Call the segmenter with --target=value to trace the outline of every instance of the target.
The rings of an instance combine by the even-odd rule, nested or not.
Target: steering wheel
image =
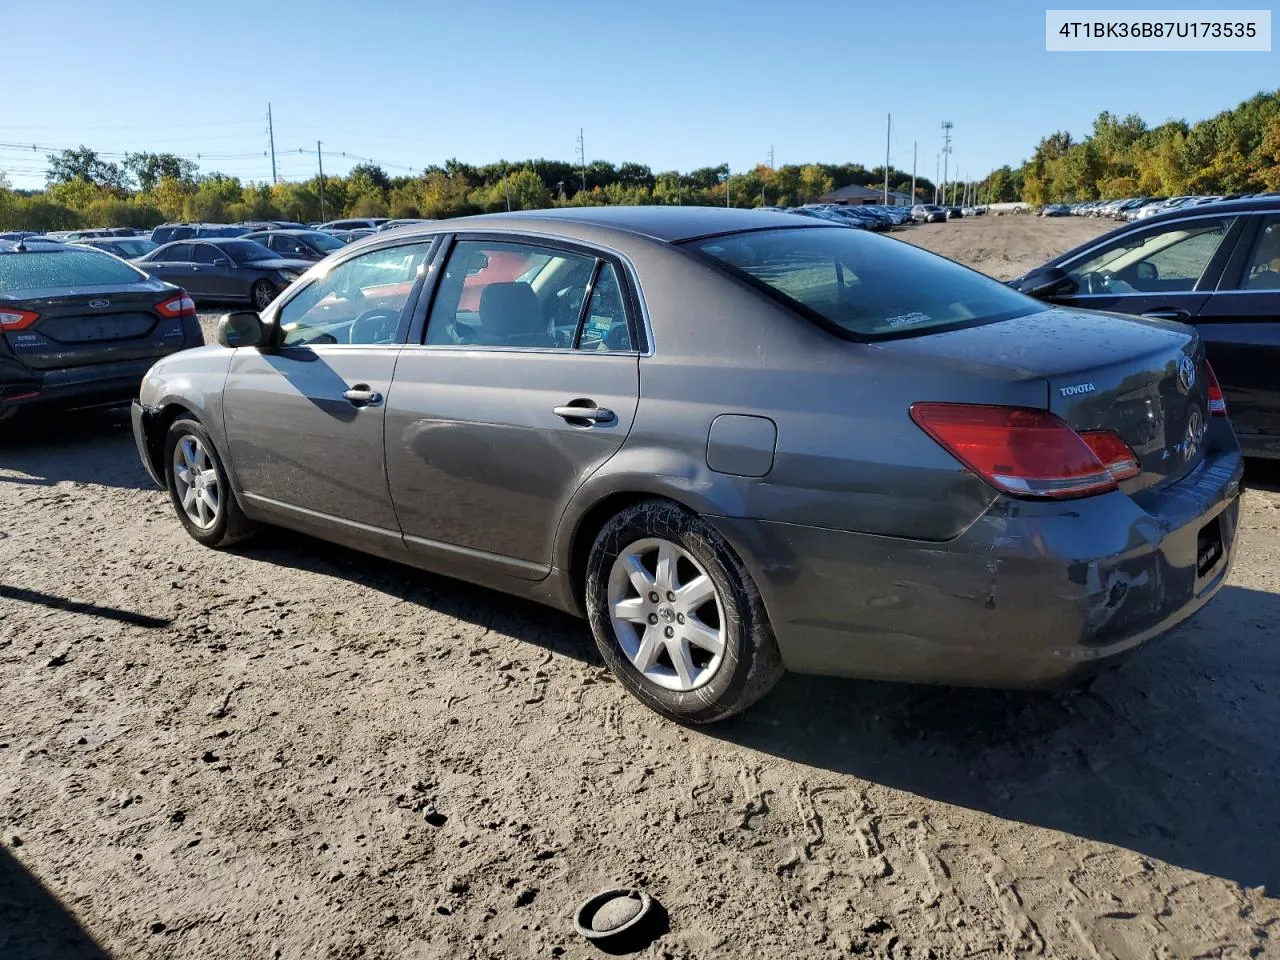
[[[351,323],[348,329],[348,344],[370,344],[386,342],[394,340],[400,317],[399,311],[392,311],[385,308],[375,308],[359,314]]]
[[[1093,294],[1106,294],[1111,292],[1111,280],[1114,275],[1111,271],[1103,270],[1096,273],[1091,273],[1086,275],[1086,288],[1088,293]]]

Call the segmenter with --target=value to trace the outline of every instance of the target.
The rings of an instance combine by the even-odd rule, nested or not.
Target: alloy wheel
[[[209,453],[199,438],[189,433],[180,438],[174,449],[173,462],[173,476],[178,501],[187,518],[196,526],[203,530],[211,529],[219,519],[222,503],[221,491],[217,472]]]
[[[611,568],[608,587],[608,609],[614,632],[623,653],[646,679],[668,690],[684,692],[700,688],[713,678],[723,662],[726,640],[724,608],[715,582],[691,554],[675,543],[659,538],[645,538],[632,543],[618,555]]]

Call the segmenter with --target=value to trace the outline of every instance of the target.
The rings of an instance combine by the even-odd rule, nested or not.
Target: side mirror
[[[216,333],[216,339],[219,344],[229,348],[252,347],[262,347],[267,345],[267,330],[258,313],[248,311],[239,311],[223,315],[219,320]]]
[[[232,262],[226,258],[218,258],[214,260],[212,265],[216,267],[223,268],[232,267]]]
[[[1076,284],[1060,267],[1050,266],[1036,269],[1016,280],[1009,282],[1012,287],[1020,292],[1039,299],[1045,299],[1050,297],[1068,295],[1075,292]]]

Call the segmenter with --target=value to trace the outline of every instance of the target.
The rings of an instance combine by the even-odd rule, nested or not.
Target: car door
[[[273,521],[391,557],[404,552],[386,480],[383,446],[385,400],[407,328],[407,316],[420,288],[431,240],[370,249],[337,264],[298,288],[265,318],[274,331],[272,349],[241,348],[233,355],[222,398],[229,455],[247,506]]]
[[[188,291],[204,298],[221,299],[243,297],[245,293],[244,284],[235,282],[235,266],[226,253],[210,242],[192,241],[192,287]]]
[[[153,252],[148,260],[139,266],[155,277],[180,286],[194,293],[190,286],[194,265],[191,261],[191,244],[186,242],[173,242]]]
[[[621,262],[610,255],[585,248],[532,239],[471,237],[456,240],[440,270],[423,344],[405,347],[387,400],[387,477],[407,548],[424,564],[446,571],[462,567],[476,576],[539,579],[549,573],[556,527],[569,500],[585,479],[619,450],[633,422],[639,391],[640,317]]]
[[[1229,214],[1194,216],[1134,229],[1104,241],[1059,265],[1074,282],[1074,293],[1047,298],[1052,302],[1098,310],[1107,310],[1189,323],[1205,304],[1247,218]]]
[[[1202,309],[1196,321],[1206,345],[1207,355],[1226,397],[1229,415],[1247,454],[1280,456],[1280,333],[1280,214],[1255,215],[1236,248],[1217,288]]]

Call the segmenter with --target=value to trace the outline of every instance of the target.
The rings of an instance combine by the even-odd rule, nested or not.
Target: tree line
[[[417,176],[391,176],[377,164],[361,163],[344,175],[274,183],[249,182],[218,172],[201,173],[196,162],[167,153],[130,153],[119,163],[105,160],[87,146],[48,155],[47,187],[41,191],[12,191],[0,172],[0,228],[50,230],[100,226],[148,227],[169,220],[224,222],[283,219],[307,222],[347,217],[444,218],[478,213],[555,207],[650,204],[669,205],[790,206],[813,202],[834,189],[851,184],[882,188],[885,168],[866,168],[856,163],[761,166],[733,174],[726,165],[655,173],[643,163],[594,161],[584,167],[561,161],[542,159],[474,165],[455,160],[427,167]],[[889,167],[890,190],[910,192],[911,174]],[[917,178],[917,196],[932,198],[933,184],[926,178]]]
[[[1058,131],[1041,140],[1031,158],[1016,172],[1007,167],[993,173],[1009,181],[1008,193],[1016,187],[1022,199],[1032,205],[1132,196],[1220,195],[1280,190],[1280,91],[1260,93],[1227,110],[1194,124],[1174,119],[1152,127],[1136,114],[1119,117],[1105,110],[1097,116],[1090,133],[1076,140],[1067,131]]]

